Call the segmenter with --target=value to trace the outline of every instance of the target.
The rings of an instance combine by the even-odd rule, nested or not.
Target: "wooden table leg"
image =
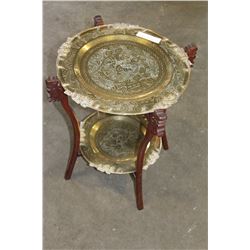
[[[146,149],[148,144],[151,140],[153,138],[153,134],[149,132],[147,132],[140,145],[138,151],[136,166],[136,172],[135,177],[136,183],[135,187],[136,193],[136,199],[137,207],[139,210],[143,209],[143,205],[142,188],[142,172],[144,157]]]
[[[138,151],[136,165],[135,182],[136,182],[135,186],[136,192],[136,201],[137,207],[139,210],[143,209],[143,205],[142,184],[142,171],[144,159],[145,152],[148,144],[152,140],[153,136],[157,136],[161,137],[163,144],[164,149],[166,150],[168,149],[168,145],[167,138],[165,130],[165,122],[167,118],[166,110],[164,109],[159,109],[152,113],[146,114],[146,117],[148,121],[146,132],[145,136],[140,144]]]
[[[160,136],[162,138],[162,142],[163,148],[164,150],[168,150],[169,148],[168,143],[167,136],[165,128],[165,124],[167,119],[167,113],[166,109],[161,110],[160,112],[164,112],[165,114],[166,115],[161,114],[163,115],[159,115],[163,117],[160,119],[164,119],[162,121],[161,127],[162,125],[162,128],[160,128],[164,130]],[[159,111],[157,112],[159,113]]]
[[[164,150],[168,150],[169,149],[167,137],[166,132],[165,130],[164,133],[162,137],[162,142],[163,148]]]
[[[58,101],[60,101],[65,111],[68,115],[72,124],[74,133],[73,143],[73,147],[71,152],[69,158],[67,166],[64,177],[66,181],[67,180],[70,179],[73,171],[76,160],[79,155],[80,135],[79,122],[78,122],[74,113],[68,102],[68,97],[64,94],[64,90],[60,82],[57,78],[58,77],[49,77],[46,81],[47,91],[49,95],[49,101],[53,102]]]

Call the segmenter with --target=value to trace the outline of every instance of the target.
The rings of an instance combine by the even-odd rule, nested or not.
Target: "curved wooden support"
[[[168,142],[167,138],[166,131],[164,131],[164,135],[162,137],[162,142],[163,148],[164,150],[168,150],[169,149]]]
[[[196,58],[197,50],[198,52],[198,47],[194,44],[191,44],[187,45],[184,49],[186,53],[188,56],[189,60],[192,64],[191,67],[193,67],[194,63],[194,59]]]
[[[73,146],[72,150],[70,154],[64,178],[67,180],[70,179],[73,171],[76,160],[78,156],[80,141],[80,133],[79,124],[73,111],[69,104],[68,99],[68,97],[64,94],[64,90],[60,82],[57,78],[58,77],[50,77],[46,80],[47,90],[47,91],[49,95],[49,101],[55,102],[56,101],[60,101],[65,111],[68,115],[72,124],[74,133]]]
[[[136,181],[135,187],[136,191],[136,202],[138,210],[139,210],[143,209],[144,205],[143,207],[142,187],[142,171],[144,159],[145,152],[148,144],[151,140],[153,138],[153,134],[151,133],[146,133],[146,134],[139,147],[137,158],[136,167],[135,181]]]
[[[158,136],[162,138],[163,147],[166,151],[168,149],[168,145],[167,138],[165,130],[165,122],[167,118],[166,109],[159,109],[152,113],[146,114],[146,117],[148,121],[146,132],[146,134],[139,147],[137,156],[136,167],[135,182],[137,183],[135,184],[136,190],[136,199],[137,207],[139,210],[143,209],[142,185],[142,171],[144,159],[145,152],[148,144],[152,140],[153,136]]]
[[[61,103],[64,109],[70,118],[73,127],[74,135],[73,146],[68,162],[64,177],[67,180],[71,178],[75,163],[78,156],[80,141],[80,133],[79,124],[77,120],[73,111],[69,105],[68,101],[68,97],[61,102]]]

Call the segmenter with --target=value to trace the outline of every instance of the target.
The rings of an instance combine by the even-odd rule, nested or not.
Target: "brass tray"
[[[80,150],[84,158],[88,161],[90,166],[94,167],[98,170],[106,173],[125,174],[135,172],[135,163],[139,144],[145,133],[146,120],[141,116],[129,116],[113,115],[97,112],[95,112],[84,119],[80,124]],[[155,136],[148,146],[145,155],[144,164],[143,168],[146,169],[158,159],[161,148],[161,141],[159,137]]]
[[[190,72],[190,66],[187,55],[183,50],[166,38],[150,30],[137,26],[125,24],[114,24],[110,25],[105,25],[89,29],[78,34],[72,38],[68,38],[67,42],[62,45],[58,52],[57,65],[57,74],[67,95],[71,96],[73,100],[85,107],[89,107],[107,113],[126,115],[131,115],[147,113],[159,108],[167,108],[176,102],[187,86]],[[147,38],[138,36],[139,33],[158,39],[156,43]]]

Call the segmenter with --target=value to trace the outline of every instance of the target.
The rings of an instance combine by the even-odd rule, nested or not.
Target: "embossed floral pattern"
[[[132,124],[125,121],[120,121],[122,122],[115,121],[117,122],[113,123],[106,124],[106,129],[101,130],[98,134],[97,139],[98,144],[100,149],[105,153],[113,157],[125,157],[129,155],[133,155],[135,152],[136,147],[142,136],[142,132],[141,134],[138,133],[139,129],[139,124]]]
[[[112,44],[104,45],[96,50],[91,56],[88,61],[88,73],[96,84],[100,87],[116,93],[124,93],[128,95],[132,93],[140,92],[145,89],[151,88],[153,85],[157,85],[160,71],[158,63],[155,57],[148,51],[137,45],[139,44],[124,41],[124,42]]]

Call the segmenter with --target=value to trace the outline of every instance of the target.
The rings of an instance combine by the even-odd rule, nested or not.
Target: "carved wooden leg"
[[[168,150],[169,148],[167,138],[166,131],[164,131],[164,133],[162,137],[162,142],[163,148],[164,150]]]
[[[68,115],[72,124],[74,133],[73,143],[73,147],[71,152],[69,158],[64,178],[67,180],[70,179],[73,171],[76,160],[79,155],[80,135],[80,133],[79,124],[73,111],[69,104],[68,99],[68,97],[64,94],[64,90],[61,85],[60,81],[55,77],[49,77],[46,81],[47,89],[49,96],[49,101],[60,101],[65,111]]]
[[[148,144],[151,140],[153,136],[153,134],[151,133],[146,133],[146,134],[139,147],[138,152],[136,166],[136,173],[135,178],[136,176],[136,186],[135,184],[136,192],[136,199],[137,207],[139,210],[143,209],[143,205],[142,190],[142,171],[144,159],[145,152]]]
[[[163,148],[165,150],[167,150],[169,149],[168,143],[167,136],[165,128],[165,124],[167,119],[167,111],[166,109],[163,111],[165,114],[163,122],[163,129],[164,131],[162,133],[162,137],[161,135]]]
[[[162,141],[163,148],[166,150],[169,148],[165,128],[165,122],[167,118],[166,109],[159,109],[152,113],[150,113],[146,115],[148,122],[147,131],[145,137],[141,143],[138,152],[137,156],[136,169],[136,176],[135,174],[136,180],[136,197],[137,207],[139,210],[143,209],[142,185],[142,171],[145,152],[146,148],[148,144],[151,140],[153,136],[157,136],[161,137]],[[184,49],[186,53],[187,54],[192,67],[193,67],[194,61],[196,57],[197,51],[198,49],[196,45],[192,44],[188,45],[187,45]]]
[[[73,146],[68,162],[64,177],[66,180],[70,179],[73,171],[76,160],[79,155],[78,156],[80,141],[80,133],[79,124],[77,120],[73,111],[69,105],[68,101],[68,97],[61,102],[61,103],[64,109],[70,118],[73,128],[74,135],[73,142]]]
[[[165,122],[167,117],[165,108],[160,110],[156,110],[156,111],[152,113],[146,114],[146,117],[148,121],[146,132],[146,134],[139,147],[137,156],[136,167],[136,176],[135,174],[136,180],[135,178],[136,184],[136,199],[137,207],[139,210],[143,209],[143,205],[142,186],[142,171],[145,153],[148,143],[152,140],[153,136],[158,136],[162,138],[164,150],[168,148],[167,139],[165,131]]]

